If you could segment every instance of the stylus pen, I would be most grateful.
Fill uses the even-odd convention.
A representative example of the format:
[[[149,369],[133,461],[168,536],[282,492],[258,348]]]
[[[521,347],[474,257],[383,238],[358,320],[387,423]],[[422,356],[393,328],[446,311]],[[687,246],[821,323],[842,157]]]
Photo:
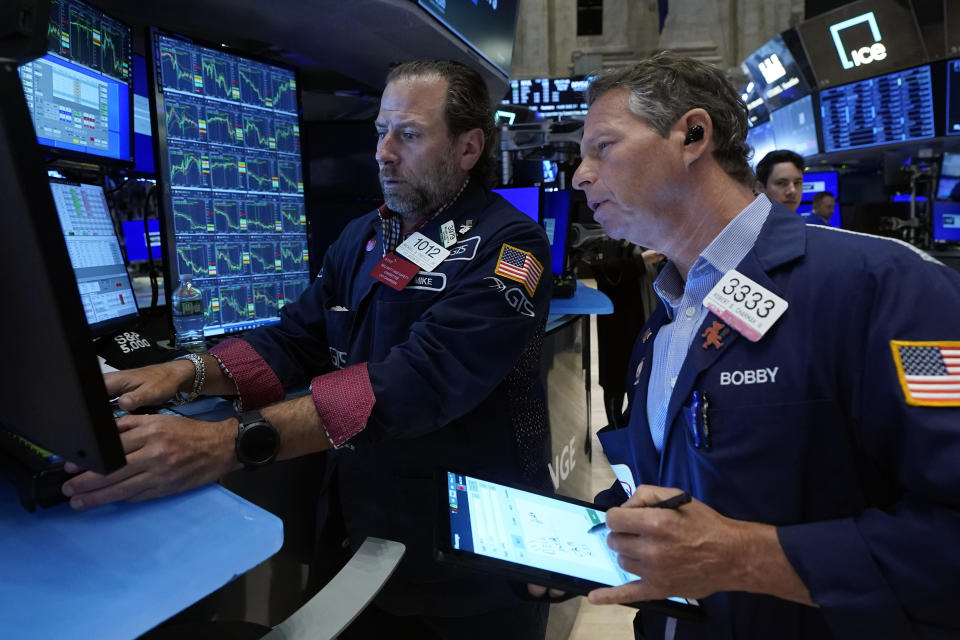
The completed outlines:
[[[692,498],[688,492],[683,492],[649,506],[648,508],[655,508],[676,509],[690,502]],[[607,528],[606,522],[601,522],[592,526],[587,533],[598,533]]]

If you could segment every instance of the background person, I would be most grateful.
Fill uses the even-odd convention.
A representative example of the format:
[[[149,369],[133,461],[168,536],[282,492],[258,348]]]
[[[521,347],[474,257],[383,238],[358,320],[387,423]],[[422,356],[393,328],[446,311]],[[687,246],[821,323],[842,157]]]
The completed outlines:
[[[764,194],[772,201],[778,202],[793,211],[797,209],[801,202],[803,191],[803,180],[804,162],[802,156],[792,151],[786,150],[776,150],[769,153],[757,163],[755,191]]]
[[[836,202],[834,195],[829,192],[824,191],[814,195],[811,214],[808,218],[808,223],[829,225],[834,213]]]

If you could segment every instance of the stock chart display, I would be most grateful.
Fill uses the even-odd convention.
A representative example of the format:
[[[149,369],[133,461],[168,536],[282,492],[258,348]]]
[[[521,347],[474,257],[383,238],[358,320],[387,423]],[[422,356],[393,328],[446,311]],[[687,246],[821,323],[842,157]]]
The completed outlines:
[[[875,77],[846,85],[824,89],[820,94],[822,129],[825,152],[837,151],[934,137],[935,129],[930,66],[928,65]]]
[[[39,143],[50,148],[122,161],[131,161],[131,74],[132,68],[131,31],[129,27],[79,0],[51,0],[47,30],[47,54],[23,65],[18,70]]]
[[[154,61],[162,91],[157,102],[165,164],[161,171],[168,196],[166,232],[172,249],[170,269],[174,283],[182,273],[193,273],[193,282],[204,292],[207,336],[239,331],[276,321],[281,307],[297,298],[309,283],[309,258],[303,184],[296,78],[291,70],[229,54],[155,32],[154,37]]]

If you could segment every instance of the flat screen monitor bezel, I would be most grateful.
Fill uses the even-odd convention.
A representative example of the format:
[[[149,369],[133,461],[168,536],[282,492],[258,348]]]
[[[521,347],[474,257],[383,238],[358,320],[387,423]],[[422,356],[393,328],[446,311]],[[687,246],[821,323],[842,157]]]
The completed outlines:
[[[126,125],[128,158],[121,158],[44,143],[37,136],[37,143],[44,156],[52,162],[63,161],[96,165],[111,169],[126,170],[133,169],[134,163],[133,114],[134,75],[132,46],[133,40],[133,31],[130,25],[111,14],[82,0],[69,0],[106,17],[127,29],[130,33],[130,80],[125,83],[118,79],[78,64],[55,52],[47,51],[44,57],[52,58],[55,64],[76,66],[89,74],[96,74],[107,81],[126,86],[127,94]],[[31,113],[31,124],[35,125]]]
[[[432,8],[427,0],[416,0],[418,5],[431,17],[436,20],[497,70],[507,78],[511,76],[513,58],[516,48],[516,30],[519,7],[519,0],[501,0],[497,3],[490,4],[489,2],[481,3],[489,5],[496,11],[508,3],[513,3],[513,28],[512,32],[510,60],[507,64],[502,64],[492,59],[490,53],[484,47],[463,35],[459,26],[450,24],[447,19]],[[459,0],[446,0],[452,3]],[[472,2],[476,7],[478,2]]]
[[[821,139],[820,147],[824,153],[837,153],[867,149],[874,149],[891,145],[911,144],[936,138],[938,131],[942,131],[942,121],[938,114],[936,106],[937,102],[938,86],[935,80],[935,72],[937,68],[937,63],[926,63],[896,70],[848,83],[827,87],[817,93],[817,108],[818,128]],[[921,137],[898,141],[879,142],[866,145],[858,145],[842,147],[835,149],[827,149],[826,138],[826,123],[823,116],[824,103],[823,98],[824,91],[831,91],[899,74],[910,71],[921,69],[927,67],[930,78],[930,110],[933,122],[934,132],[929,136]]]
[[[113,237],[121,254],[124,267],[123,273],[131,295],[134,312],[121,316],[93,323],[87,321],[91,337],[96,338],[109,335],[123,329],[132,328],[140,322],[141,317],[138,304],[133,289],[133,284],[126,266],[128,262],[122,252],[122,245],[111,216],[111,225],[113,229]],[[97,184],[51,177],[47,180],[51,185],[56,184],[77,185],[97,188],[106,196],[105,191],[101,185]],[[74,282],[77,286],[79,292],[79,283],[74,272]],[[57,226],[62,231],[63,227]]]
[[[474,474],[465,473],[461,470],[437,468],[435,478],[436,501],[435,556],[438,561],[474,570],[494,573],[524,583],[537,584],[559,589],[574,594],[585,595],[593,589],[614,586],[593,581],[589,579],[489,556],[478,552],[457,548],[453,541],[451,515],[453,498],[449,493],[460,492],[459,488],[450,488],[451,477],[464,480],[469,479],[496,486],[498,491],[505,490],[521,491],[535,498],[542,498],[552,503],[572,505],[594,512],[605,511],[591,503],[563,496],[554,495],[480,478]],[[667,599],[632,603],[628,605],[691,621],[702,621],[704,614],[702,607],[695,601],[681,602]]]
[[[233,50],[211,42],[151,26],[148,33],[148,45],[150,53],[147,59],[150,83],[151,106],[154,122],[157,179],[160,199],[161,242],[163,257],[165,299],[170,300],[174,289],[178,286],[179,280],[176,270],[175,229],[172,218],[172,186],[168,181],[169,167],[166,125],[160,113],[164,91],[158,70],[159,62],[156,58],[157,38],[164,37],[257,63],[273,66],[293,73],[297,84],[296,96],[297,102],[296,115],[300,131],[300,152],[303,207],[306,219],[305,241],[309,250],[312,237],[306,194],[310,193],[309,173],[305,160],[306,154],[303,120],[302,98],[299,71],[296,67],[247,53]],[[279,317],[266,322],[252,322],[241,328],[224,330],[217,328],[211,330],[205,326],[205,336],[227,335],[278,322]],[[314,271],[310,262],[306,278]],[[308,261],[316,259],[311,254]]]
[[[17,375],[8,377],[0,388],[0,404],[5,408],[0,425],[82,467],[106,474],[125,465],[125,457],[94,350],[40,153],[31,129],[32,125],[26,103],[19,92],[20,80],[16,69],[0,66],[0,179],[8,213],[4,236],[9,250],[0,251],[0,266],[5,274],[8,293],[12,300],[25,300],[41,313],[31,313],[29,307],[0,315],[0,328],[7,337],[0,347],[0,356],[7,362],[19,362]],[[50,391],[55,390],[56,402],[49,402]],[[26,215],[14,215],[19,208]]]
[[[906,9],[909,14],[909,24],[905,25],[902,20],[894,19],[898,23],[896,29],[887,29],[879,24],[876,12],[882,2],[895,6],[887,10],[904,10],[896,0],[859,0],[838,7],[801,23],[797,27],[798,34],[816,82],[814,90],[839,85],[849,84],[875,76],[882,75],[930,62],[925,45],[912,5],[908,5]],[[884,39],[884,32],[895,33],[898,38],[909,37],[908,32],[913,31],[918,49],[893,59],[888,52],[884,59],[873,60],[867,63],[856,64],[849,60],[849,42],[844,40],[844,32],[851,28],[872,30],[872,24],[865,16],[873,12],[873,24],[877,25],[881,44]],[[841,45],[851,66],[845,68],[846,63],[841,62],[839,50]],[[843,27],[844,23],[860,19],[856,23]],[[865,40],[856,44],[871,44]]]

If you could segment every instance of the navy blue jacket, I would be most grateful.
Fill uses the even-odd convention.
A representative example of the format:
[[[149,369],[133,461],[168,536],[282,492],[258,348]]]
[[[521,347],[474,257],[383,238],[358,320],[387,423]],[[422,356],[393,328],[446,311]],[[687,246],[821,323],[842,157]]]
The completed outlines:
[[[670,399],[662,459],[652,445],[647,418],[647,392],[655,333],[668,321],[662,302],[649,320],[634,351],[627,385],[634,393],[627,428],[601,432],[601,442],[612,463],[630,466],[634,482],[682,488],[726,516],[775,525],[785,553],[820,609],[807,607],[764,595],[726,592],[705,598],[706,625],[679,623],[676,638],[776,638],[780,640],[838,638],[960,638],[960,620],[955,613],[960,575],[960,408],[908,405],[894,361],[892,341],[960,341],[960,275],[901,242],[806,224],[802,218],[775,204],[755,245],[736,270],[785,299],[790,308],[756,344],[733,331],[724,338],[722,348],[703,347],[702,332],[719,318],[709,313],[689,352]],[[695,389],[709,399],[710,448],[695,446],[687,410]],[[664,619],[643,613],[642,626],[649,638],[663,638]],[[604,507],[621,503],[627,496],[617,484],[596,498]]]
[[[432,558],[434,518],[438,502],[433,473],[441,465],[493,479],[549,489],[549,439],[545,417],[544,393],[538,376],[540,351],[551,294],[548,243],[543,229],[500,197],[471,182],[451,207],[418,230],[438,243],[440,225],[450,219],[462,232],[447,258],[432,273],[421,272],[400,292],[369,275],[382,256],[382,225],[376,211],[352,221],[325,255],[321,274],[296,303],[283,308],[280,324],[250,334],[246,339],[269,364],[285,387],[301,384],[330,366],[340,368],[365,361],[376,402],[364,430],[335,452],[340,500],[350,542],[355,548],[371,535],[404,542],[408,549],[400,567],[376,601],[384,608],[398,614],[467,615],[518,602],[503,580],[438,567]],[[494,273],[504,244],[532,253],[545,271],[531,295],[523,283]]]

